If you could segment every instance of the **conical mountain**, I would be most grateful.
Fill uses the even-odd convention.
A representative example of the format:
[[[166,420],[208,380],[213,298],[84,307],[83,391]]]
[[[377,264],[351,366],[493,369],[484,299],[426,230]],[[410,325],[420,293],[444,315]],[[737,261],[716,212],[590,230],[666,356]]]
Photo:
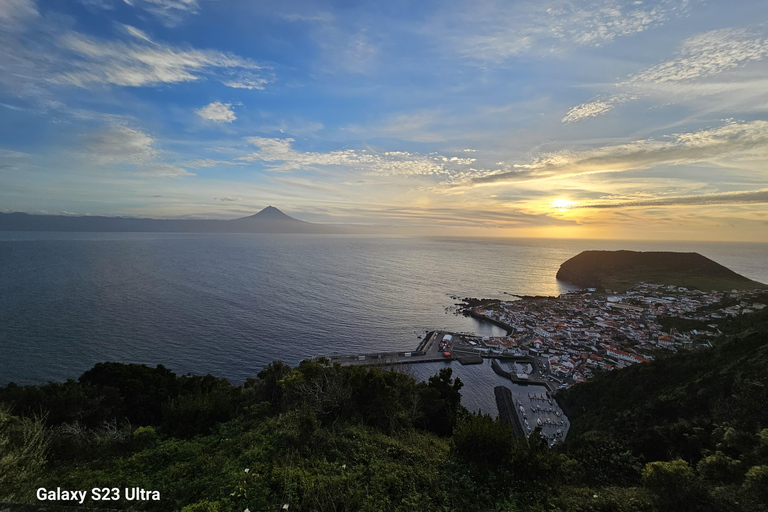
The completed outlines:
[[[0,231],[55,231],[108,232],[187,232],[210,233],[257,233],[318,234],[345,233],[348,229],[342,226],[315,224],[295,219],[271,205],[253,215],[232,220],[196,220],[106,217],[93,216],[32,215],[24,213],[7,214],[0,212]]]
[[[253,215],[235,220],[241,221],[250,219],[261,220],[273,220],[284,221],[303,222],[284,213],[277,208],[270,205]]]

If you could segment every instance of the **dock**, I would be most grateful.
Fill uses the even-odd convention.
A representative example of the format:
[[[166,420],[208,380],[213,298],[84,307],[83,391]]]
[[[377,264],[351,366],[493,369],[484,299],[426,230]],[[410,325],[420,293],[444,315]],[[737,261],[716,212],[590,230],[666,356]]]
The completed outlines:
[[[517,436],[526,437],[526,434],[515,410],[514,400],[510,389],[504,386],[495,386],[494,390],[499,416],[502,421],[510,425]]]
[[[311,361],[317,361],[324,357],[333,363],[338,363],[344,366],[350,365],[383,366],[452,360],[456,358],[448,351],[440,348],[446,337],[451,340],[452,334],[444,331],[432,331],[427,334],[415,350],[411,351],[366,353],[361,353],[338,355],[313,356]],[[451,354],[446,357],[445,352]]]
[[[554,392],[556,389],[554,383],[538,378],[530,378],[530,374],[525,375],[524,379],[516,373],[504,370],[496,359],[491,362],[492,370],[498,375],[504,377],[517,384],[526,385],[534,385],[545,386],[549,392]],[[516,360],[524,361],[533,366],[536,367],[536,362],[534,358],[526,357],[518,358]],[[536,372],[541,372],[538,368]]]

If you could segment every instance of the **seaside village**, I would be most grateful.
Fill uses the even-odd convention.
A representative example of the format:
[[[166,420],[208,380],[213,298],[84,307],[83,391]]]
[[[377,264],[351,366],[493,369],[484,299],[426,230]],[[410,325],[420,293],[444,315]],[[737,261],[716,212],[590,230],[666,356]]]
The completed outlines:
[[[454,348],[460,347],[491,356],[532,356],[542,362],[540,378],[547,380],[551,388],[565,388],[592,377],[596,371],[606,371],[652,360],[658,351],[678,351],[709,344],[710,340],[721,334],[716,324],[717,320],[761,310],[767,305],[757,300],[765,293],[756,291],[706,292],[679,287],[641,283],[624,293],[599,292],[589,289],[563,294],[558,297],[526,298],[507,301],[486,301],[483,305],[466,308],[467,313],[489,320],[507,329],[510,334],[502,337],[464,336],[453,343]],[[673,327],[667,332],[659,321],[664,317],[676,317],[699,321],[707,328],[680,332]],[[523,380],[528,377],[524,372],[516,376]]]

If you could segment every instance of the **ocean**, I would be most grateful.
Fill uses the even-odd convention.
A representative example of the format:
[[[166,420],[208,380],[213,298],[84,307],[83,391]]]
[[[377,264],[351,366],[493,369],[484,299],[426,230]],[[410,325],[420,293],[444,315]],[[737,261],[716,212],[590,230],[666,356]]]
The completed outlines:
[[[728,243],[633,242],[593,240],[424,238],[324,235],[99,233],[32,233],[0,232],[0,386],[9,382],[28,384],[74,379],[97,362],[114,361],[166,366],[178,373],[211,374],[240,383],[276,359],[292,365],[318,354],[414,349],[418,343],[417,334],[434,329],[502,335],[500,328],[452,313],[455,297],[503,297],[507,294],[556,295],[572,288],[554,278],[560,263],[586,249],[616,249],[696,251],[752,279],[768,283],[768,244]],[[475,370],[452,363],[457,373],[472,381],[485,365]],[[422,378],[447,363],[434,363],[412,371]],[[474,405],[487,410],[490,405],[482,400]]]

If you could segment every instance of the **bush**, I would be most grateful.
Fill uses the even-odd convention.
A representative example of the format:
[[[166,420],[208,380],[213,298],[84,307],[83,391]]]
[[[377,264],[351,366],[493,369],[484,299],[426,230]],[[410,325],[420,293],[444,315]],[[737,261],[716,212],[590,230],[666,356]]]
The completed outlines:
[[[18,499],[27,485],[39,475],[46,462],[46,455],[47,443],[42,418],[19,418],[11,415],[8,408],[0,405],[0,498],[7,500]]]

